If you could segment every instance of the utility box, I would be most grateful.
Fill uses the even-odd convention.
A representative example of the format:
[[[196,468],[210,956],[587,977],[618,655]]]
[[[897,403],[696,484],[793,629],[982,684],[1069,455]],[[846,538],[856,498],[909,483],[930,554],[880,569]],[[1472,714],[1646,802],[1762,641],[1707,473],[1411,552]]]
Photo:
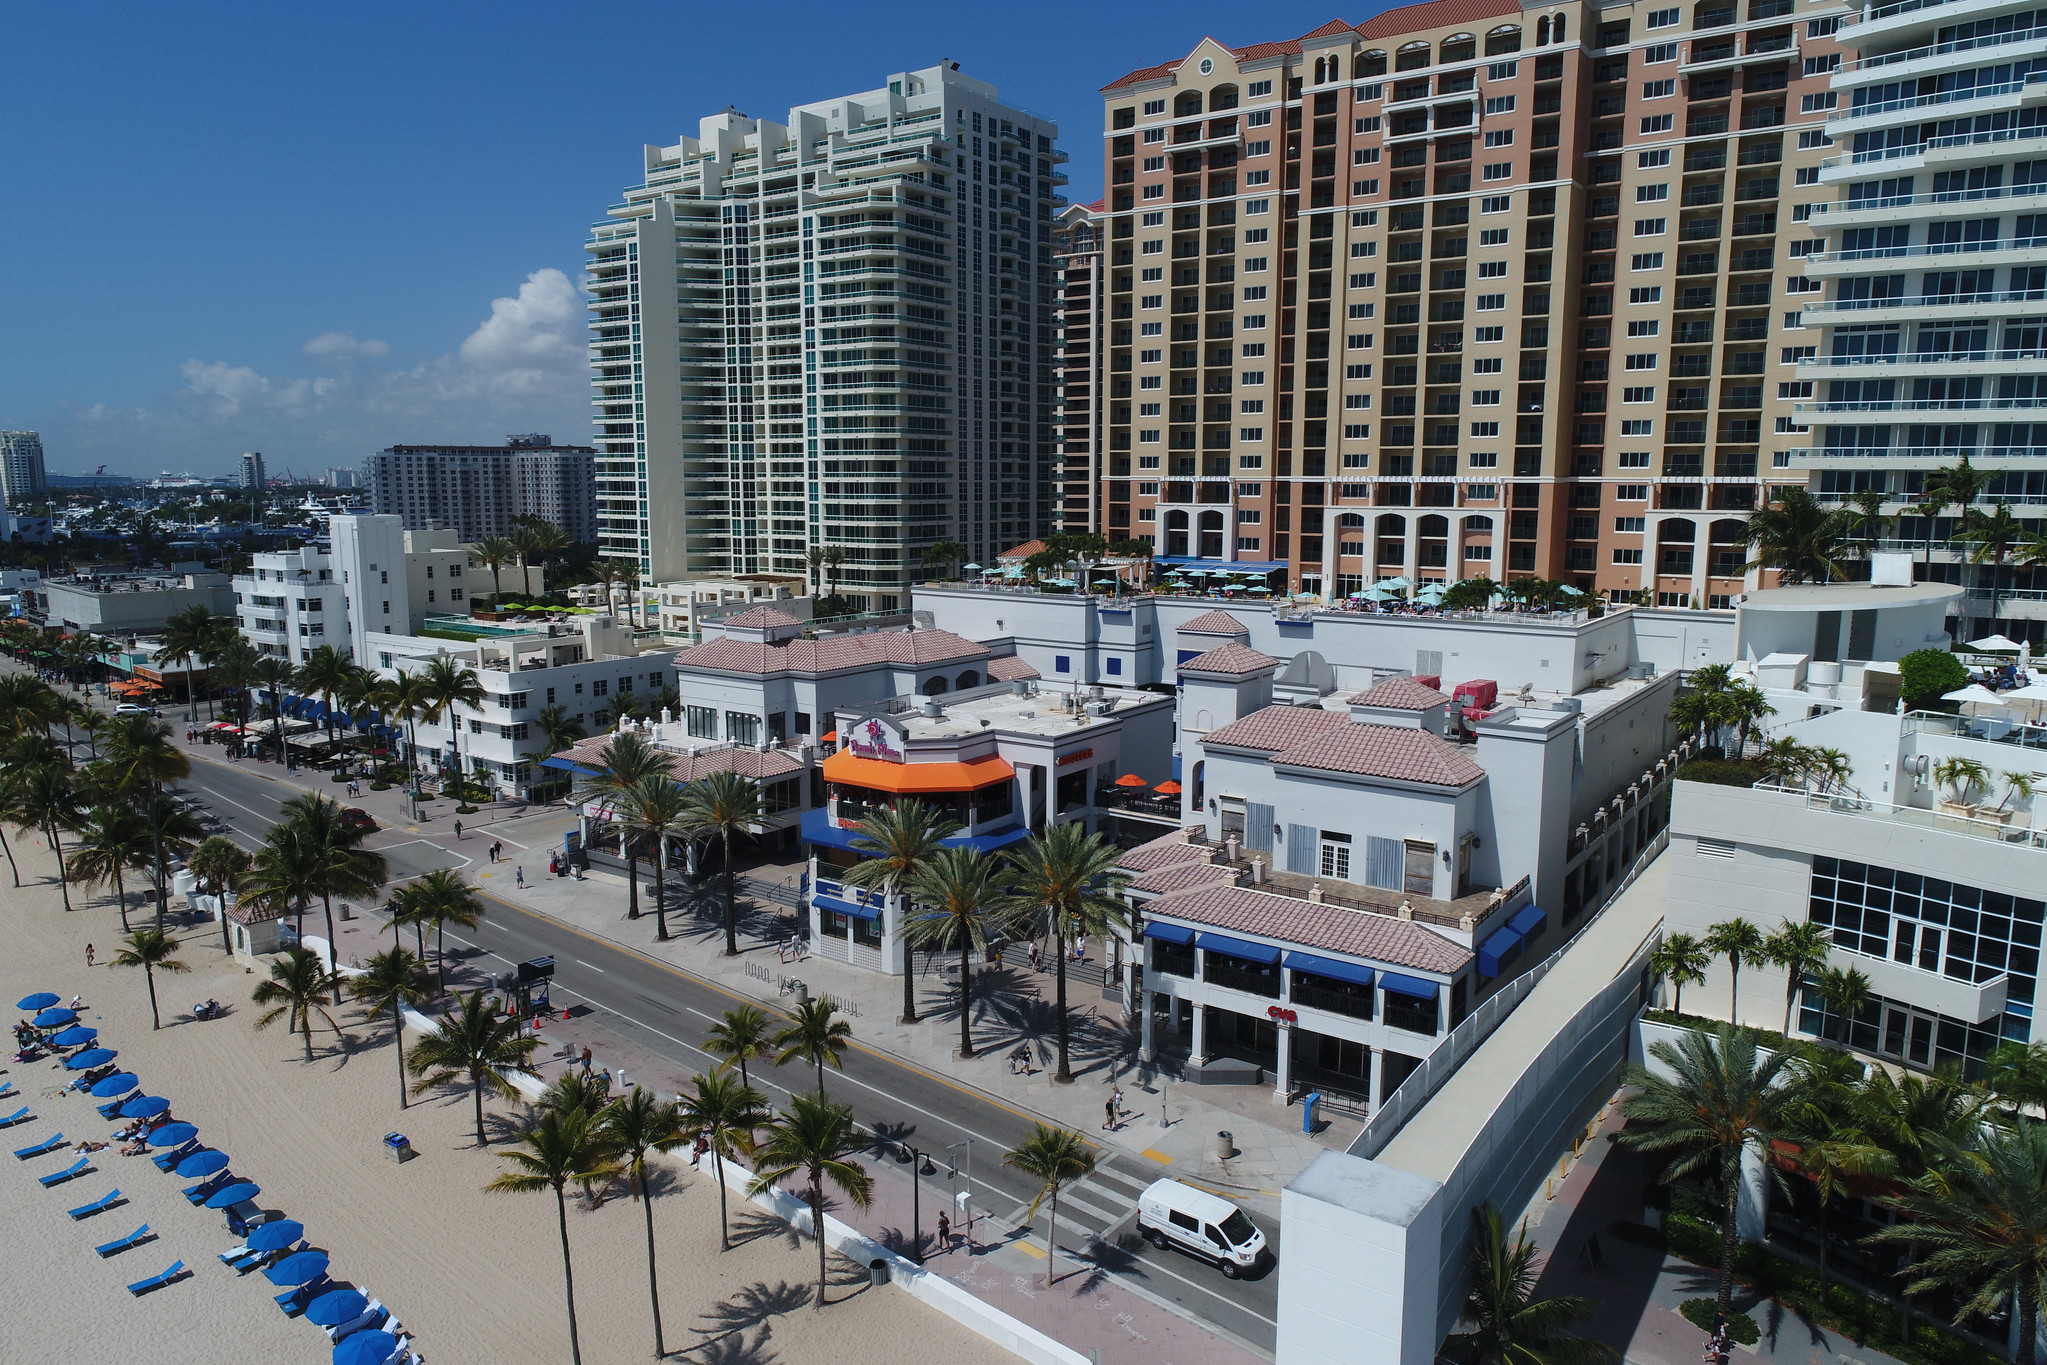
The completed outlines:
[[[414,1155],[408,1135],[393,1132],[386,1135],[382,1141],[386,1154],[392,1161],[402,1163]]]

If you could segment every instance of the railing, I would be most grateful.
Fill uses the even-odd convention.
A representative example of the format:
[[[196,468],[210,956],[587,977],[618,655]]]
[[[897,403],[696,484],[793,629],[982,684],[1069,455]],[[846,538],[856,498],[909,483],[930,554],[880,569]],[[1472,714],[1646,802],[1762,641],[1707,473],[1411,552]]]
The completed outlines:
[[[1848,17],[1854,21],[1866,23],[1927,8],[1933,8],[1959,2],[1959,0],[1893,0],[1895,2],[1865,9],[1858,15],[1851,10]]]
[[[2029,249],[2047,246],[2047,237],[2036,236],[2001,240],[1984,240],[1955,243],[1941,243],[1916,246],[1886,247],[1847,251],[1813,253],[1804,258],[1809,263],[1820,263],[1982,253],[1996,251]]]
[[[1837,312],[1858,312],[1903,307],[1959,306],[1987,303],[2032,302],[2047,300],[2047,289],[2022,289],[2018,290],[1957,292],[1953,294],[1923,294],[1881,298],[1837,300],[1807,304],[1802,311],[1807,316]]]
[[[1881,355],[1843,356],[1818,356],[1808,357],[1797,362],[1802,367],[1856,367],[1863,366],[1906,367],[1924,365],[1961,364],[2002,361],[2047,361],[2047,348],[2019,348],[1902,353]]]
[[[1812,205],[1815,217],[1831,212],[1841,213],[1884,210],[1924,205],[1938,205],[2047,194],[2047,183],[2042,184],[1887,196]]]
[[[2047,28],[2033,27],[2020,30],[1934,44],[1845,62],[1839,70],[1843,73],[1876,68],[1927,57],[2019,42],[2033,41],[2047,34]]]
[[[1832,401],[1796,404],[1793,415],[1808,414],[1864,412],[1976,411],[2011,411],[2047,408],[2047,399],[1998,399],[1909,400]]]
[[[1932,94],[1851,106],[1847,109],[1835,111],[1828,116],[1828,124],[1834,124],[1909,109],[1921,108],[1985,98],[2022,91],[2029,85],[2047,81],[2047,72],[2032,73],[2024,79],[1939,92]]]
[[[1918,828],[1955,833],[2038,849],[2047,832],[2035,833],[2023,827],[2013,829],[2013,812],[1989,819],[1959,812],[1951,813],[1878,801],[1862,795],[1820,791],[1771,783],[1758,783],[1751,789],[1798,800],[1808,808],[1854,818],[1879,820]],[[1985,735],[1964,734],[1962,738],[1989,738]],[[2047,742],[2026,747],[2047,747]]]

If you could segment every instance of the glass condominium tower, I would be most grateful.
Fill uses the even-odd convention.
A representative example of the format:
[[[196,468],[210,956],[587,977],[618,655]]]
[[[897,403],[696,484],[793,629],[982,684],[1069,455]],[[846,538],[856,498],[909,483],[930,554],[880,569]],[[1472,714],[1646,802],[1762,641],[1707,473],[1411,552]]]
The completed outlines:
[[[1055,492],[1058,297],[1052,249],[1061,161],[1055,124],[1000,102],[995,89],[944,63],[890,76],[883,88],[793,108],[785,125],[727,110],[701,120],[698,136],[645,149],[645,174],[588,237],[599,545],[653,583],[709,574],[805,573],[807,551],[835,546],[844,556],[824,577],[861,608],[899,607],[929,545],[956,540],[977,563],[1050,530]]]

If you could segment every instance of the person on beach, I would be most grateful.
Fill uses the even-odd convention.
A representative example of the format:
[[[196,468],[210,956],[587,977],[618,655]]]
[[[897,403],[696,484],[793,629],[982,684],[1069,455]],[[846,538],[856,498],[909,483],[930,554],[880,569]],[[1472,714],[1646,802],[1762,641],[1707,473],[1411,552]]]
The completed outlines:
[[[90,942],[86,945],[85,952],[85,958],[86,964],[89,968],[95,965],[95,959],[96,953],[95,946]]]

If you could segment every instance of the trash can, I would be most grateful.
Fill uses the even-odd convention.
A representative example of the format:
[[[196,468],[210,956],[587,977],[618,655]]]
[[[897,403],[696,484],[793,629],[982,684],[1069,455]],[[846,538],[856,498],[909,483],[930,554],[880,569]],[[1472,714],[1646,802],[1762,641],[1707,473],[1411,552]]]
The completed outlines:
[[[869,1270],[871,1286],[878,1287],[887,1285],[890,1281],[890,1275],[889,1268],[885,1260],[877,1258],[870,1261]]]
[[[410,1158],[413,1154],[408,1135],[393,1132],[386,1135],[383,1140],[387,1156],[395,1162],[401,1163]]]
[[[1233,1133],[1227,1130],[1219,1130],[1216,1135],[1216,1149],[1215,1154],[1218,1160],[1226,1160],[1232,1158],[1235,1153],[1233,1141]]]

